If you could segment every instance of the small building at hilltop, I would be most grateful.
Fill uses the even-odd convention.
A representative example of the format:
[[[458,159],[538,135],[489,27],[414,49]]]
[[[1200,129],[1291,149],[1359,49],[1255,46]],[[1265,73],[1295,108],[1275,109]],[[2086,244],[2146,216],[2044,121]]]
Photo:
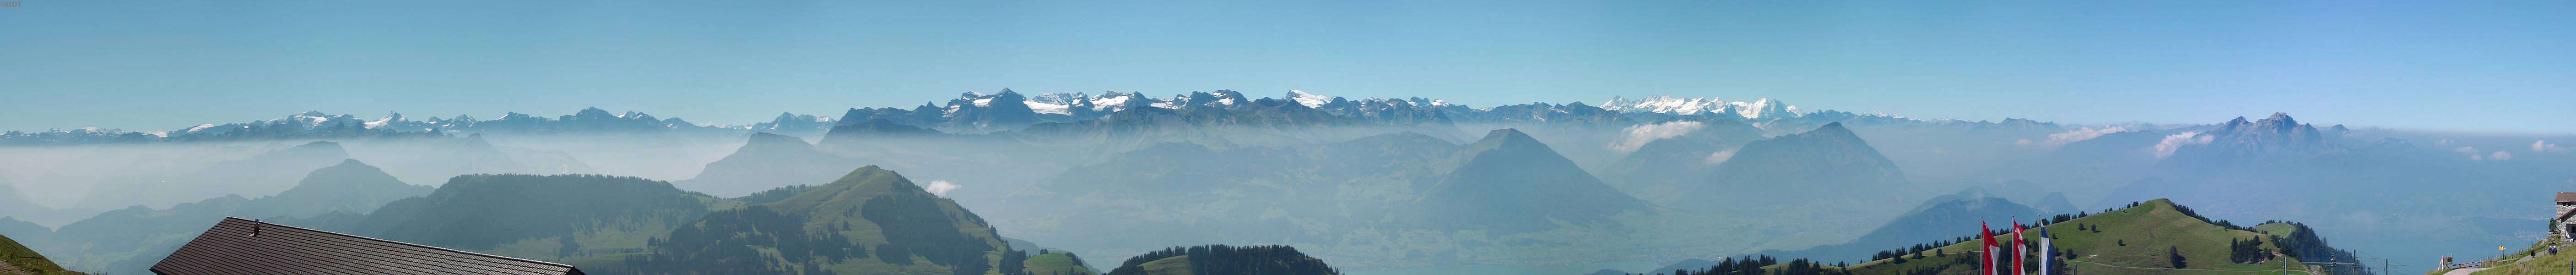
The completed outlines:
[[[227,217],[149,269],[154,274],[534,274],[560,275],[585,273],[570,265],[514,258],[281,225],[231,217]]]
[[[2550,222],[2549,235],[2559,239],[2563,242],[2576,242],[2576,236],[2571,236],[2570,231],[2576,231],[2576,222],[2571,222],[2570,213],[2576,213],[2576,192],[2558,192],[2555,197],[2555,211]]]

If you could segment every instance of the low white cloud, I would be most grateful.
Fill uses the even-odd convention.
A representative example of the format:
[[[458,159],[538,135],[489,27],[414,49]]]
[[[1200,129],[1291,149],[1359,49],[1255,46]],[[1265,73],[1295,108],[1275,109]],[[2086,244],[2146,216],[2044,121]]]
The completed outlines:
[[[1706,126],[1702,123],[1695,121],[1677,121],[1654,124],[1630,126],[1624,129],[1622,137],[1609,145],[1611,149],[1622,152],[1633,152],[1647,143],[1657,140],[1681,136]]]
[[[2035,142],[2029,139],[2020,139],[2015,141],[2016,146],[2017,145],[2031,145],[2035,144]]]
[[[1714,165],[1723,163],[1733,157],[1737,151],[1733,149],[1730,149],[1714,153],[1707,157],[1704,163],[1708,165]]]
[[[925,190],[936,195],[943,196],[948,192],[962,187],[962,186],[946,180],[935,180],[925,187]]]
[[[2169,157],[2175,153],[2178,149],[2185,146],[2207,144],[2214,141],[2214,136],[2204,135],[2200,132],[2186,132],[2166,136],[2159,144],[2153,147],[2155,157],[2161,159]]]
[[[2049,146],[2058,146],[2099,137],[2103,135],[2128,131],[2128,128],[2120,126],[2113,126],[2109,127],[2093,128],[2091,127],[2067,131],[2062,133],[2050,134],[2044,143]]]
[[[2569,148],[2561,146],[2558,144],[2553,144],[2549,143],[2544,140],[2536,140],[2529,148],[2534,152],[2565,152],[2570,150]]]
[[[2513,155],[2505,150],[2500,150],[2489,153],[2482,153],[2483,151],[2473,147],[2463,146],[2461,147],[2456,147],[2452,150],[2455,152],[2467,154],[2470,160],[2476,161],[2495,160],[2501,161],[2513,159]]]

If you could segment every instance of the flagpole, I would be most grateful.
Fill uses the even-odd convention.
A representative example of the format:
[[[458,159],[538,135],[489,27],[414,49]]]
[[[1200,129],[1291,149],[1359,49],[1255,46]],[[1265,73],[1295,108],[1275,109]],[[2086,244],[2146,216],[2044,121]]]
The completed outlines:
[[[1984,220],[1983,217],[1979,217],[1980,229],[1978,234],[1981,241],[1979,248],[1979,255],[1981,258],[1981,275],[1994,275],[1996,270],[1995,266],[1996,260],[1994,248],[1995,244],[1990,228]]]
[[[2051,245],[2051,236],[2043,225],[2040,229],[2038,242],[2041,252],[2039,262],[2040,271],[2039,275],[2047,275],[2051,270],[2049,263],[2053,258],[2053,249]]]
[[[2018,223],[2018,219],[2016,215],[2013,219],[2012,246],[2011,251],[2014,251],[2012,264],[2015,275],[2027,275],[2024,263],[2024,259],[2028,258],[2029,251],[2024,244],[2024,238],[2022,234],[2024,227]]]

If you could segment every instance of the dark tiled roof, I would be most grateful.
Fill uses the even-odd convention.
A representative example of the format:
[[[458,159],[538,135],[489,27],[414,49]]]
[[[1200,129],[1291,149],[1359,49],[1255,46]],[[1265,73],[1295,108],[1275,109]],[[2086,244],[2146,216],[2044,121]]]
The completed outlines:
[[[152,267],[150,271],[162,274],[553,274],[584,274],[574,266],[441,248],[227,217]]]
[[[2560,192],[2556,194],[2555,199],[2558,202],[2576,202],[2576,192]]]

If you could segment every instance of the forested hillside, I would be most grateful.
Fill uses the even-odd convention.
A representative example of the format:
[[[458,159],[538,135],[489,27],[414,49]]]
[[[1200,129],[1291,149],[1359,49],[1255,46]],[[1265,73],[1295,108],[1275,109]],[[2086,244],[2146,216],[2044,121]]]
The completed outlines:
[[[1288,246],[1249,246],[1205,245],[1189,247],[1176,247],[1140,255],[1127,260],[1108,274],[1115,275],[1181,275],[1204,274],[1275,274],[1292,275],[1315,274],[1341,274],[1337,270]]]

